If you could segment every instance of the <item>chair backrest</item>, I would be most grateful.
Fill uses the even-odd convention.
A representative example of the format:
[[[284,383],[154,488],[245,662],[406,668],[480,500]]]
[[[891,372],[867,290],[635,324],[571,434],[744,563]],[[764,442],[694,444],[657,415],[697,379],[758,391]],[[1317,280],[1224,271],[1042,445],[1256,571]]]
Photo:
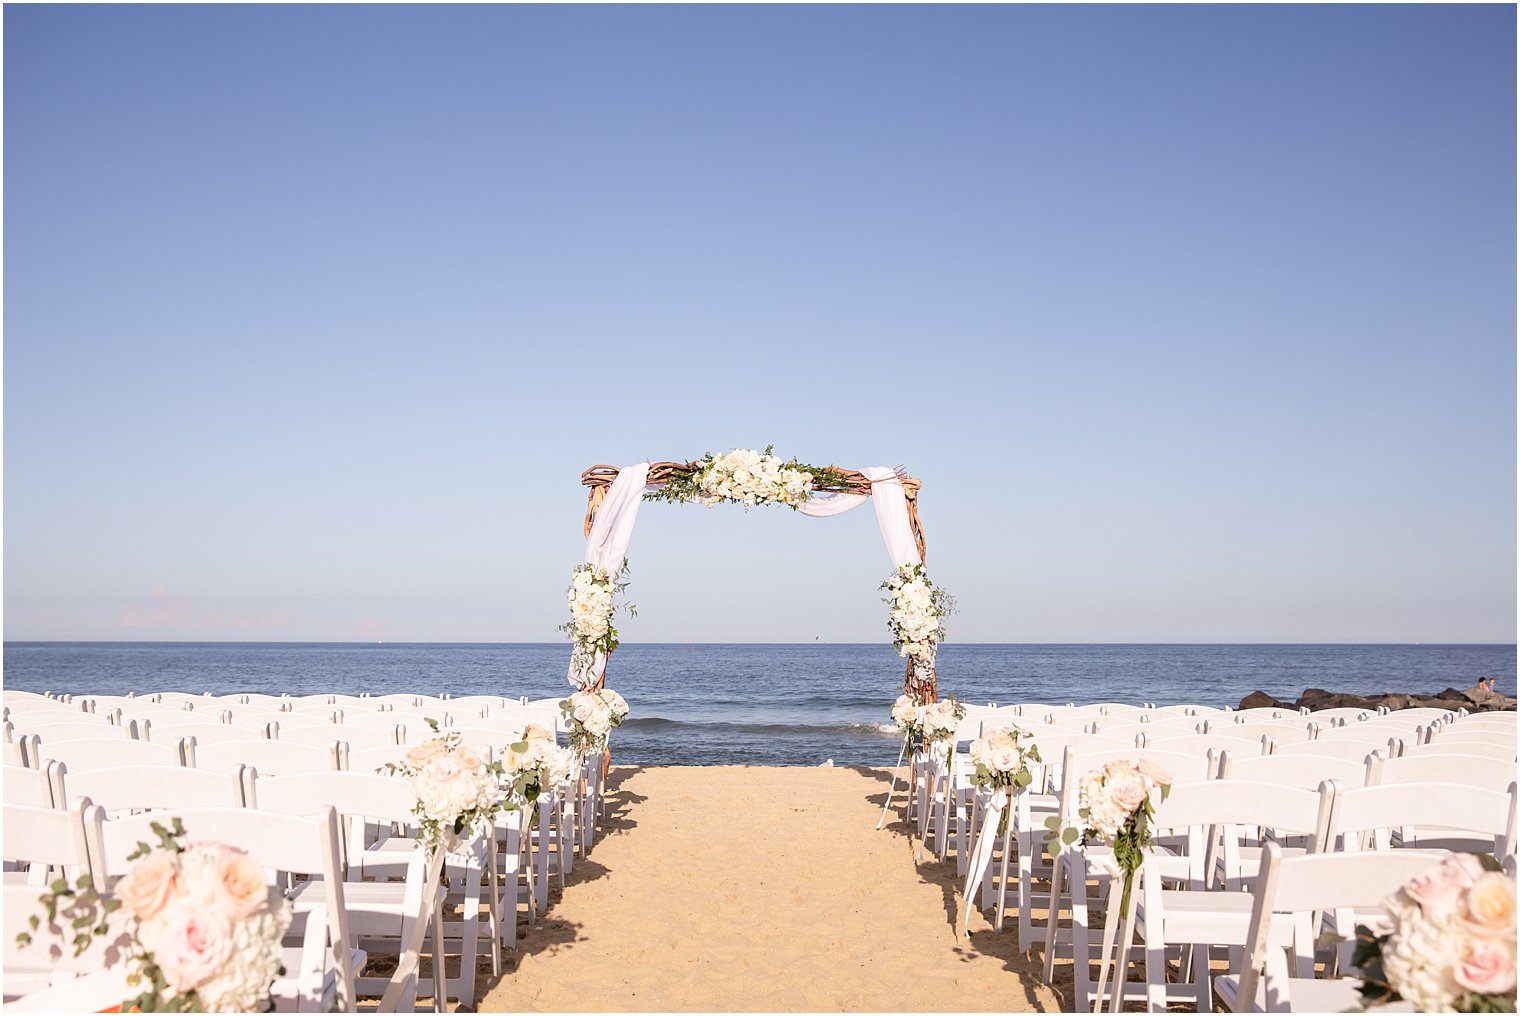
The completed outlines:
[[[460,744],[477,752],[488,749],[497,753],[504,747],[521,739],[522,727],[515,724],[489,725],[470,724],[448,728],[450,732],[460,734]]]
[[[194,738],[200,742],[247,737],[246,733],[227,724],[213,721],[181,722],[170,724],[152,723],[148,725],[146,741],[165,743]]]
[[[414,822],[415,792],[409,781],[394,777],[354,771],[331,772],[280,776],[255,775],[251,781],[250,806],[262,810],[294,815],[316,815],[325,807],[333,807],[341,816],[370,818],[391,822]]]
[[[128,933],[117,922],[117,935],[96,937],[80,955],[75,956],[75,930],[64,913],[65,907],[59,907],[58,922],[50,927],[48,913],[40,898],[45,886],[6,883],[3,887],[3,943],[4,997],[7,1003],[19,997],[45,988],[62,974],[80,976],[102,970],[129,944]],[[31,936],[30,944],[20,945],[17,937],[24,933]],[[95,1007],[82,1005],[75,1011],[92,1011]],[[61,1005],[51,1011],[69,1011]]]
[[[66,778],[66,793],[70,802],[85,798],[111,815],[134,811],[213,807],[243,807],[244,803],[241,771],[223,772],[179,766],[127,765],[84,771],[70,771]]]
[[[271,775],[330,771],[339,768],[337,744],[335,737],[326,747],[322,747],[269,739],[252,739],[201,744],[197,741],[189,747],[189,763],[196,768],[235,773],[239,766],[245,765]]]
[[[1293,1011],[1285,953],[1273,941],[1273,914],[1296,915],[1293,925],[1311,937],[1317,932],[1318,919],[1310,920],[1311,915],[1346,908],[1373,908],[1411,879],[1438,863],[1442,855],[1419,851],[1389,851],[1373,854],[1315,853],[1287,858],[1277,843],[1266,843],[1255,891],[1250,926],[1237,980],[1237,1011],[1252,1011],[1264,973],[1269,979],[1267,1007],[1268,1011]],[[1313,943],[1294,943],[1299,950],[1313,954]]]
[[[1512,711],[1494,713],[1483,713],[1460,717],[1450,716],[1440,729],[1453,732],[1461,730],[1481,730],[1507,732],[1514,735],[1517,731],[1517,713]]]
[[[1082,778],[1092,770],[1121,759],[1147,760],[1169,772],[1173,778],[1173,786],[1210,779],[1212,760],[1206,755],[1193,755],[1156,749],[1134,747],[1094,750],[1068,745],[1065,754],[1062,776],[1061,807],[1061,824],[1075,826],[1079,804],[1078,787]]]
[[[1253,752],[1260,754],[1264,751],[1263,738],[1239,737],[1232,733],[1165,736],[1147,739],[1144,747],[1191,754],[1206,754],[1211,751],[1229,750],[1245,754]]]
[[[567,728],[567,721],[557,706],[549,707],[534,707],[515,704],[497,708],[490,708],[484,718],[490,723],[501,721],[535,723],[557,733],[564,732]],[[459,722],[475,724],[477,720],[460,717]]]
[[[1295,716],[1302,715],[1298,710],[1287,707],[1259,707],[1250,709],[1238,710],[1228,713],[1226,718],[1231,721],[1239,723],[1246,723],[1271,720],[1284,720]]]
[[[345,717],[343,728],[366,727],[385,729],[401,728],[407,743],[416,744],[436,736],[424,717],[416,716],[405,712],[389,711],[383,713],[365,714]],[[438,714],[431,717],[438,721],[440,728],[447,726],[443,721],[447,714]]]
[[[351,725],[346,723],[288,728],[278,722],[271,727],[272,738],[287,743],[313,745],[325,747],[335,740],[346,743],[352,748],[368,748],[401,744],[401,731],[396,725],[386,728]]]
[[[86,854],[82,850],[83,844],[80,809],[36,808],[20,805],[4,804],[0,830],[0,852],[7,870],[27,871],[26,881],[38,885],[47,885],[59,870],[72,881],[79,873],[88,870]]]
[[[40,743],[37,748],[41,758],[54,760],[65,764],[71,772],[102,768],[115,765],[147,764],[152,765],[184,765],[186,745],[183,741],[155,742],[127,739],[110,739],[92,738],[67,740]]]
[[[1271,737],[1277,745],[1293,743],[1314,739],[1321,731],[1317,724],[1270,721],[1262,721],[1245,724],[1232,724],[1211,719],[1205,729],[1207,733],[1227,733],[1237,736],[1245,735],[1251,737]]]
[[[159,840],[150,827],[151,822],[166,825],[177,817],[183,824],[186,842],[216,841],[246,850],[259,864],[278,873],[303,874],[321,878],[328,926],[338,980],[337,1009],[351,1012],[355,1001],[353,973],[349,958],[355,941],[349,928],[343,885],[339,822],[334,808],[324,808],[318,817],[295,816],[245,808],[187,809],[145,813],[106,821],[104,809],[91,805],[83,810],[82,821],[91,869],[97,887],[107,891],[133,867],[128,858],[140,842],[154,844]]]
[[[57,785],[63,766],[48,760],[42,768],[33,769],[18,765],[6,764],[0,782],[3,786],[3,803],[38,808],[63,808],[63,802],[57,795]]]
[[[1333,838],[1343,838],[1344,850],[1357,850],[1364,834],[1368,834],[1367,845],[1387,846],[1387,830],[1406,827],[1467,833],[1493,842],[1491,849],[1501,858],[1514,844],[1515,794],[1513,781],[1505,792],[1447,783],[1405,783],[1337,789],[1331,815],[1330,833]]]
[[[1309,850],[1316,850],[1327,834],[1331,806],[1330,783],[1315,791],[1269,783],[1212,780],[1174,784],[1169,795],[1157,805],[1151,827],[1155,833],[1188,836],[1187,877],[1200,890],[1209,880],[1208,857],[1216,836],[1221,840],[1227,866],[1238,869],[1240,845],[1259,829],[1269,830],[1274,837],[1307,837]]]
[[[28,733],[35,733],[43,742],[84,739],[134,739],[138,729],[135,723],[120,726],[104,721],[88,720],[84,721],[52,722],[35,726],[17,725],[18,729]]]
[[[1249,755],[1226,750],[1222,757],[1219,773],[1221,779],[1243,780],[1287,786],[1307,790],[1316,790],[1325,780],[1335,780],[1341,787],[1360,787],[1366,780],[1366,763],[1336,758],[1307,755]]]
[[[1515,778],[1516,768],[1513,762],[1472,756],[1420,753],[1397,758],[1379,759],[1375,764],[1368,782],[1376,784],[1419,783],[1447,783],[1478,787],[1503,792]]]
[[[1457,739],[1448,739],[1422,744],[1405,744],[1403,754],[1407,756],[1426,754],[1459,755],[1500,760],[1512,763],[1516,760],[1516,748],[1512,746],[1486,744]]]
[[[1508,748],[1512,751],[1516,750],[1517,740],[1513,732],[1493,730],[1482,730],[1456,729],[1454,725],[1434,732],[1428,739],[1429,744],[1467,744],[1488,745]],[[38,728],[39,734],[48,728]]]
[[[1364,765],[1371,754],[1378,751],[1388,754],[1389,750],[1387,742],[1362,741],[1353,739],[1326,740],[1323,735],[1317,739],[1276,746],[1275,754],[1281,756],[1302,756],[1350,761]]]

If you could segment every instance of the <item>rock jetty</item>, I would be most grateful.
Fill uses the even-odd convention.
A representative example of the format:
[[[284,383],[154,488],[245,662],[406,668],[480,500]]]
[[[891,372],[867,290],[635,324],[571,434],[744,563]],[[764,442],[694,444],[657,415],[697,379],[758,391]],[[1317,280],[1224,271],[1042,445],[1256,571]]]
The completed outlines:
[[[1517,706],[1516,698],[1477,686],[1464,690],[1449,688],[1434,695],[1407,693],[1384,693],[1364,696],[1312,688],[1305,690],[1295,702],[1284,702],[1258,689],[1242,699],[1238,708],[1282,708],[1296,711],[1306,707],[1311,711],[1345,707],[1374,711],[1381,706],[1396,710],[1413,707],[1431,707],[1456,710],[1463,707],[1471,713],[1490,711],[1515,711]]]

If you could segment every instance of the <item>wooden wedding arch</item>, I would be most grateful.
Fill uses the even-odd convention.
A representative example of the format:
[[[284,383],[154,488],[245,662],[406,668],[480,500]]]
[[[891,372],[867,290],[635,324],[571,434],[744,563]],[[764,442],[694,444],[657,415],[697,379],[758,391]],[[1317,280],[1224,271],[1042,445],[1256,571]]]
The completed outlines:
[[[587,489],[587,508],[584,521],[584,535],[589,538],[597,514],[611,485],[621,471],[619,467],[598,463],[582,472],[581,482]],[[859,471],[830,466],[814,472],[813,490],[825,493],[840,493],[871,496],[874,482]],[[918,512],[918,499],[921,483],[898,466],[895,472],[904,494],[911,531],[921,560],[926,564],[926,544]],[[932,667],[921,673],[910,656],[904,679],[904,691],[922,704],[937,701],[936,670]],[[701,461],[683,462],[664,461],[651,463],[646,484],[662,484],[677,476],[688,475],[705,464]],[[605,671],[597,680],[596,686],[601,687],[605,681]]]

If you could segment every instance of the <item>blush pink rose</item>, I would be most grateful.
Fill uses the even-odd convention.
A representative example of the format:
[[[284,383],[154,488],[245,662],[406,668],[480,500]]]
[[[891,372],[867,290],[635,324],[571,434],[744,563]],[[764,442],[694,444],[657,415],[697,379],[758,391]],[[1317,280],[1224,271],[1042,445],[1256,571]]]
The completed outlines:
[[[156,852],[138,862],[129,875],[118,884],[116,890],[117,895],[132,911],[139,921],[149,922],[161,913],[170,900],[184,891],[177,858],[170,853]]]
[[[1139,760],[1137,764],[1137,769],[1141,774],[1159,785],[1170,785],[1173,780],[1172,773],[1148,760]]]
[[[1405,893],[1417,902],[1428,916],[1435,918],[1452,913],[1462,902],[1463,894],[1473,883],[1473,879],[1465,867],[1454,858],[1448,858],[1410,880],[1404,887]]]
[[[480,758],[472,751],[467,748],[461,747],[454,752],[455,757],[461,766],[465,771],[472,772],[477,771],[482,764]]]
[[[1132,813],[1144,803],[1148,795],[1148,787],[1143,777],[1132,770],[1126,773],[1111,777],[1107,780],[1106,789],[1117,805],[1126,812]]]
[[[1496,936],[1507,933],[1513,935],[1516,921],[1516,891],[1514,882],[1501,872],[1484,872],[1468,890],[1465,898],[1464,917],[1469,928],[1478,936]]]
[[[225,916],[214,909],[188,908],[168,921],[157,941],[154,950],[154,960],[162,971],[169,986],[179,992],[191,991],[217,973],[231,957],[233,946],[230,926]]]
[[[1106,763],[1103,770],[1105,778],[1110,780],[1135,774],[1138,770],[1134,762],[1127,759],[1118,759]]]
[[[1007,772],[1014,770],[1018,764],[1018,755],[1015,750],[1005,747],[999,747],[992,750],[990,757],[993,767],[1000,771]]]
[[[1472,940],[1452,971],[1455,981],[1470,991],[1482,994],[1507,994],[1513,991],[1516,985],[1515,955],[1513,941],[1507,942],[1496,939],[1478,937]]]
[[[441,740],[435,739],[423,743],[409,750],[406,756],[408,762],[415,767],[422,768],[447,751],[447,745]]]
[[[522,739],[526,741],[543,740],[554,741],[554,734],[544,727],[538,724],[528,724],[523,730],[522,735]]]
[[[444,754],[438,756],[428,763],[424,770],[424,774],[427,780],[435,784],[447,784],[460,778],[464,771],[458,759],[452,754]]]
[[[269,894],[263,869],[246,853],[233,851],[226,856],[217,875],[216,886],[218,900],[233,919],[246,917],[266,907],[268,903]]]

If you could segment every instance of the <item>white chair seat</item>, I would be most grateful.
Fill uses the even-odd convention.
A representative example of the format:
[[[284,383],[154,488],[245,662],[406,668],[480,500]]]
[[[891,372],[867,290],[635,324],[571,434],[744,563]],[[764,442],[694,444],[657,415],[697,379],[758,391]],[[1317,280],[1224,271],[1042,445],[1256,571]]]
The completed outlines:
[[[1317,979],[1291,978],[1288,982],[1289,999],[1291,1011],[1328,1013],[1360,1011],[1362,1004],[1358,981],[1351,979]],[[1238,979],[1235,974],[1220,976],[1214,979],[1215,988],[1230,1009],[1237,1012],[1242,1010],[1236,1003],[1238,991]],[[1377,1006],[1378,1013],[1410,1013],[1415,1011],[1407,1000]],[[1253,1011],[1266,1012],[1266,986],[1263,980],[1259,986]]]

